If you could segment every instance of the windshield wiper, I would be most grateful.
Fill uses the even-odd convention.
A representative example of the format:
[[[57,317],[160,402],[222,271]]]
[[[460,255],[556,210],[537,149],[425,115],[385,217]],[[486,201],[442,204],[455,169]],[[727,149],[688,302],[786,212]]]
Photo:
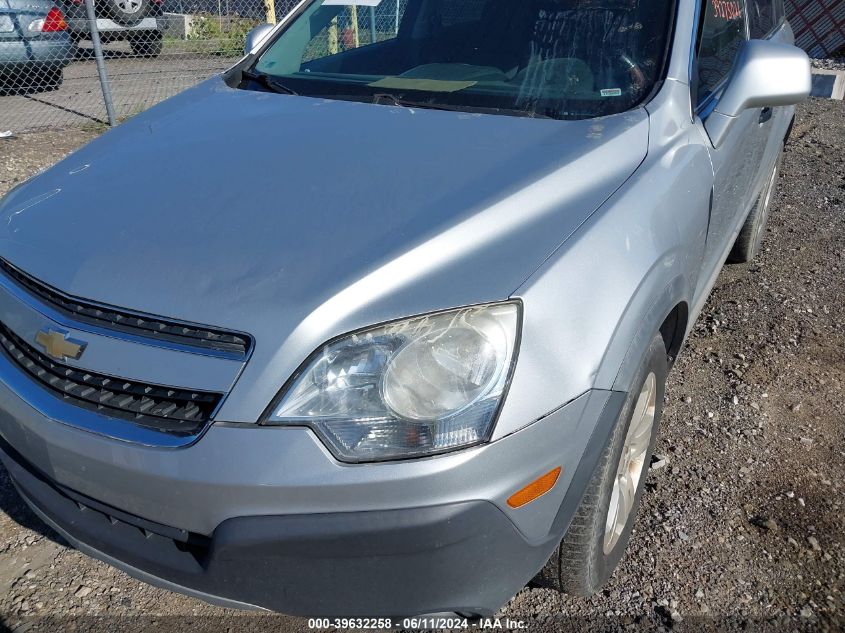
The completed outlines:
[[[411,108],[430,109],[452,111],[467,111],[472,109],[466,106],[461,106],[422,101],[417,101],[406,99],[390,93],[376,93],[373,96],[373,104],[383,104],[387,102],[392,105],[403,107]]]
[[[246,70],[242,71],[242,76],[258,83],[264,87],[278,93],[298,96],[297,92],[280,82],[274,77],[265,73],[258,73],[253,71]]]
[[[374,93],[372,103],[377,104],[382,104],[387,103],[401,107],[440,110],[458,112],[463,112],[487,114],[497,114],[506,113],[510,115],[529,118],[536,118],[549,119],[554,118],[547,115],[530,111],[490,107],[448,104],[425,101],[416,101],[407,99],[391,93]]]

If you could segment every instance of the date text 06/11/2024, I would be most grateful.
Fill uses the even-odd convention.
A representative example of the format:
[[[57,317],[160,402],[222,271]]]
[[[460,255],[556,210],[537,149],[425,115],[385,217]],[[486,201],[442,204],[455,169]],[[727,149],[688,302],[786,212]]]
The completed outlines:
[[[400,626],[405,629],[466,629],[489,630],[517,630],[526,629],[528,625],[524,621],[507,618],[484,618],[473,620],[457,617],[421,617],[403,618],[400,622],[390,618],[312,618],[308,620],[308,628],[317,630],[333,628],[339,629],[380,630],[392,629]]]

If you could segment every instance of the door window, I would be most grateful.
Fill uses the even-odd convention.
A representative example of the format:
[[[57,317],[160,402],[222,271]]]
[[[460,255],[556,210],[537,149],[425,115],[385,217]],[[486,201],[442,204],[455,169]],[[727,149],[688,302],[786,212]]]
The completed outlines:
[[[777,26],[783,21],[785,17],[784,0],[773,0],[773,8],[775,16],[775,22]]]
[[[783,0],[748,0],[748,14],[750,37],[753,39],[764,39],[770,35],[781,22],[783,14]]]
[[[698,103],[702,103],[717,91],[729,74],[738,51],[746,38],[744,8],[742,0],[704,0],[704,12],[702,28],[698,51]]]

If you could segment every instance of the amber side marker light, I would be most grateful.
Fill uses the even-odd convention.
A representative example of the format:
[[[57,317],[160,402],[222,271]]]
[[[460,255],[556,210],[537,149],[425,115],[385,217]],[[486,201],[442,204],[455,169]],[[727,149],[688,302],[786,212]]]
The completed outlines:
[[[560,466],[545,474],[515,493],[507,500],[508,505],[513,508],[518,508],[525,505],[541,496],[551,490],[556,483],[562,470]]]

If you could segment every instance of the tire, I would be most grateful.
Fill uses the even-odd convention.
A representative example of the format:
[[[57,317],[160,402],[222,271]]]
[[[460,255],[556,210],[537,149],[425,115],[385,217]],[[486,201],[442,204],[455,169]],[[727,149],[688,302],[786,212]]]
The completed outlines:
[[[133,26],[137,24],[150,13],[151,7],[150,0],[105,0],[106,9],[109,16],[116,22],[125,26]]]
[[[539,584],[570,594],[586,596],[595,594],[610,577],[624,553],[637,512],[659,427],[669,358],[662,337],[658,334],[652,340],[609,440],[568,531],[538,577]],[[635,412],[640,422],[642,408],[637,406],[646,382],[653,380],[653,419],[647,440],[643,440],[644,453],[628,473],[639,471],[626,520],[622,522],[622,527],[609,531],[614,536],[608,537],[607,527],[610,505],[617,497],[614,487],[629,429],[644,428],[633,423]]]
[[[137,56],[149,58],[154,58],[159,56],[163,47],[163,35],[161,31],[138,31],[129,33],[128,40],[133,54]]]
[[[25,94],[32,93],[49,92],[57,89],[63,84],[63,73],[61,68],[56,68],[50,65],[38,65],[22,73],[18,79],[19,83],[17,88]]]
[[[60,68],[51,68],[47,73],[44,79],[45,90],[50,91],[57,90],[63,85],[63,70]]]
[[[727,261],[731,263],[747,263],[754,259],[759,253],[765,233],[765,228],[767,221],[772,197],[776,188],[782,156],[782,150],[776,159],[772,172],[757,201],[736,239]]]

